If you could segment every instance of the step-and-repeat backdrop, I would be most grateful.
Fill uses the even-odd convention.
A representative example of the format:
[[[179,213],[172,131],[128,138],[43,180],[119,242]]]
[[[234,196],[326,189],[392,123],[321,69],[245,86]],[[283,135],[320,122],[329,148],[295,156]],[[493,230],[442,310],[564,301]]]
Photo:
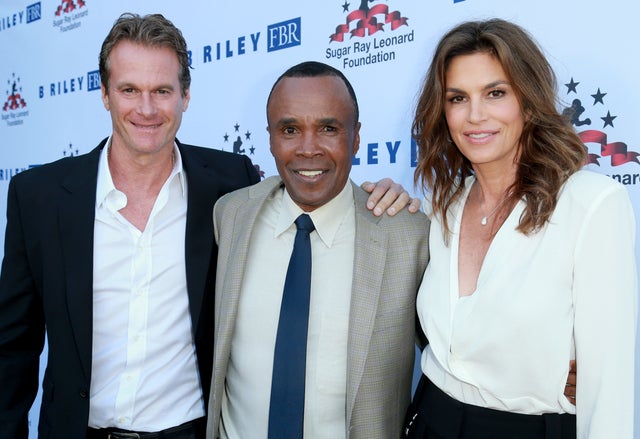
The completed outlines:
[[[361,106],[361,145],[351,173],[356,182],[389,176],[413,190],[413,178],[416,156],[409,131],[419,85],[425,74],[435,43],[448,28],[463,20],[499,17],[514,21],[528,29],[544,49],[557,74],[562,107],[576,109],[573,122],[589,149],[591,168],[625,184],[636,208],[640,210],[640,135],[637,126],[640,119],[640,66],[636,35],[640,6],[630,0],[521,0],[350,0],[246,2],[150,0],[129,1],[63,0],[16,0],[0,2],[0,92],[0,212],[5,212],[7,184],[16,173],[57,159],[87,152],[110,133],[110,119],[101,102],[98,57],[100,46],[113,22],[123,12],[162,13],[182,29],[190,49],[192,72],[191,102],[178,135],[185,142],[248,155],[267,177],[277,172],[269,152],[264,103],[272,83],[285,68],[304,60],[320,60],[341,69],[353,83]],[[0,216],[0,230],[4,230],[5,216]]]

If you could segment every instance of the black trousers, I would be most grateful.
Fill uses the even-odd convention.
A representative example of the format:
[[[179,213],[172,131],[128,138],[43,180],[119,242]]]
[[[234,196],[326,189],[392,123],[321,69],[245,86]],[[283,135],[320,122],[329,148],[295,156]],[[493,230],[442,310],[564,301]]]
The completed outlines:
[[[576,421],[574,415],[562,414],[526,415],[484,408],[459,402],[443,392],[423,374],[407,414],[401,437],[409,439],[534,439],[576,439]]]

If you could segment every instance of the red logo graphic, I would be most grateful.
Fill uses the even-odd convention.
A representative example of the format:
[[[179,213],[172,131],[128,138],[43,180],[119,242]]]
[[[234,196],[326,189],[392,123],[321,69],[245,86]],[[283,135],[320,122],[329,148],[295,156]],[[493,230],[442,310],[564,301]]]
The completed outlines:
[[[56,16],[60,16],[62,13],[66,14],[71,12],[76,9],[84,7],[87,3],[83,0],[77,0],[77,5],[74,0],[62,0],[62,2],[57,8],[55,14]]]
[[[346,19],[346,23],[338,25],[334,34],[330,35],[330,42],[336,41],[339,42],[344,42],[344,35],[349,34],[353,37],[361,37],[370,36],[379,31],[384,29],[385,24],[389,24],[392,31],[393,31],[404,25],[407,25],[408,17],[403,17],[399,11],[390,11],[388,6],[384,4],[377,4],[369,9],[368,3],[376,0],[362,0],[359,8],[349,13]],[[345,2],[343,6],[344,11],[347,11],[349,4]]]
[[[611,156],[611,166],[619,166],[626,163],[633,162],[640,164],[638,159],[639,153],[632,151],[628,151],[626,143],[622,142],[617,142],[607,143],[607,134],[598,130],[587,130],[582,132],[578,133],[583,143],[598,143],[601,147],[601,156],[590,153],[588,155],[587,164],[595,164],[599,166],[600,164],[597,160],[603,156]]]
[[[19,86],[20,79],[15,77],[15,73],[12,79],[7,81],[11,87],[11,91],[10,95],[7,91],[8,97],[3,106],[3,111],[14,110],[26,107],[26,103],[20,94],[21,90],[21,86]]]
[[[610,157],[611,163],[613,167],[632,162],[640,164],[638,158],[640,154],[633,151],[628,151],[628,147],[626,143],[618,141],[609,143],[607,139],[607,134],[603,130],[608,127],[614,128],[614,121],[618,116],[612,115],[610,110],[604,111],[606,109],[605,100],[606,93],[597,88],[597,92],[589,95],[593,99],[593,103],[588,111],[585,107],[590,99],[576,96],[573,100],[570,107],[564,108],[563,115],[568,118],[572,125],[576,127],[591,126],[596,123],[598,119],[602,120],[603,125],[602,130],[596,129],[588,129],[577,133],[584,144],[595,143],[600,144],[600,155],[589,153],[585,164],[593,164],[600,166],[599,159],[603,157]],[[564,84],[567,88],[567,94],[573,93],[578,95],[578,86],[580,83],[571,78],[569,83]],[[597,118],[587,117],[588,113],[597,112],[602,116]]]

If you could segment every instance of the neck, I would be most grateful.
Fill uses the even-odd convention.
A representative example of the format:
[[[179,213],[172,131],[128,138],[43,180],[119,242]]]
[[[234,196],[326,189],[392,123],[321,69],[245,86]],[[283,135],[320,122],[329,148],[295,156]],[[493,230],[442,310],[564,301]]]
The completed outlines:
[[[114,184],[119,189],[126,193],[133,188],[137,190],[148,190],[155,192],[159,190],[172,172],[175,162],[175,155],[172,147],[169,151],[162,151],[155,154],[137,157],[132,156],[121,149],[115,149],[110,146],[107,155],[109,167]]]

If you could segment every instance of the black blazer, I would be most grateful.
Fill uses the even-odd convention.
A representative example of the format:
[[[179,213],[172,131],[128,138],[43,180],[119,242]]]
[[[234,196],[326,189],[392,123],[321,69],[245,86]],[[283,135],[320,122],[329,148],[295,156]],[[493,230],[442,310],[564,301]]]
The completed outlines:
[[[39,438],[85,438],[88,423],[92,343],[93,239],[98,165],[100,152],[106,143],[106,138],[91,153],[58,161],[17,174],[10,182],[7,203],[7,222],[4,256],[0,278],[0,438],[26,438],[28,434],[27,416],[37,392],[39,356],[42,352],[46,327],[48,346],[48,360],[43,382],[43,396],[39,425]],[[258,182],[260,178],[248,157],[211,149],[178,143],[188,183],[188,205],[186,227],[186,273],[189,302],[203,395],[206,403],[209,394],[212,366],[213,332],[213,302],[217,248],[213,239],[212,207],[219,197],[231,191]]]

